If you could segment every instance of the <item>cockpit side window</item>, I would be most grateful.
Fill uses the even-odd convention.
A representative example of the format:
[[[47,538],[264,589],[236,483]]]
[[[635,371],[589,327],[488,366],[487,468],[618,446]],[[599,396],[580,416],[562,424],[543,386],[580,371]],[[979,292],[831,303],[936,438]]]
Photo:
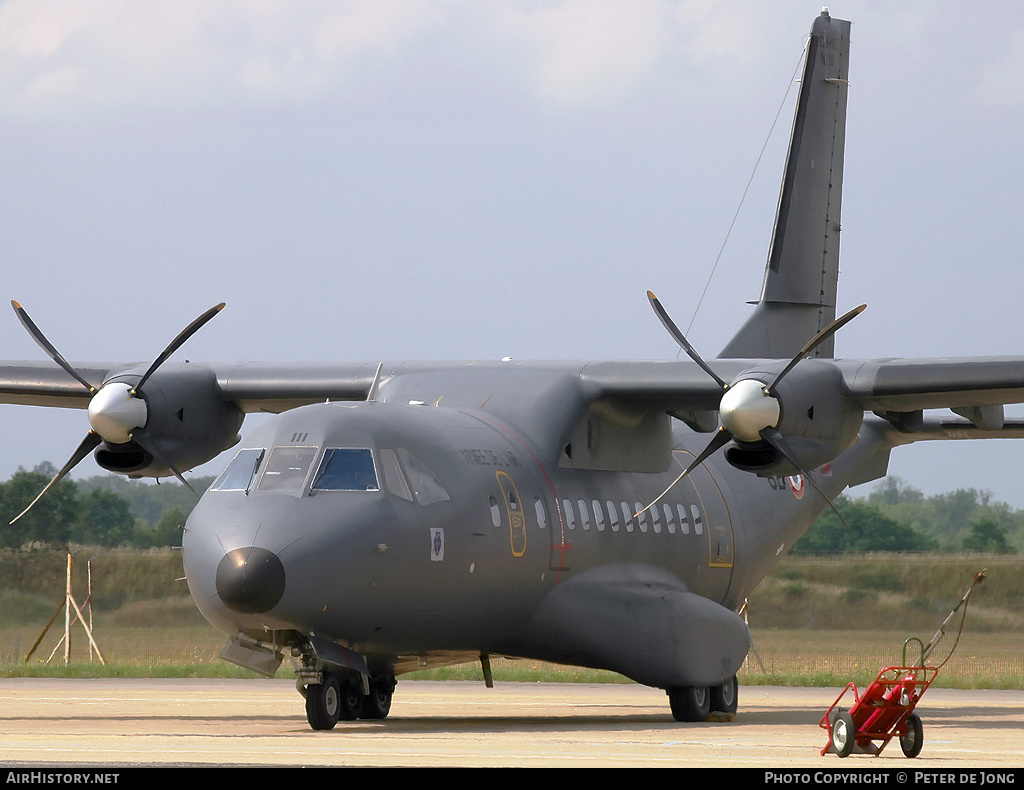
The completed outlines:
[[[279,446],[274,448],[271,452],[261,479],[257,487],[257,491],[300,491],[309,469],[316,454],[317,448],[309,447]]]
[[[211,490],[248,492],[266,451],[261,448],[239,450],[219,477],[211,487]]]
[[[399,464],[396,454],[392,449],[380,449],[380,460],[387,488],[389,492],[401,498],[411,502],[414,498]]]
[[[421,461],[406,449],[399,448],[398,453],[407,474],[416,502],[422,505],[448,500],[449,496],[446,490],[431,470]]]
[[[326,449],[318,471],[311,488],[318,491],[330,490],[359,491],[378,491],[379,487],[371,450],[364,448],[340,448],[336,449]]]

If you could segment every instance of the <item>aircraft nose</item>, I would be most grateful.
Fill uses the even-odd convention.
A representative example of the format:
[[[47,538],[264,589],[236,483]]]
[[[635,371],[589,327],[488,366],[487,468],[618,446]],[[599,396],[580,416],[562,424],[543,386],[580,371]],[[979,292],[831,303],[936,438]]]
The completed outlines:
[[[233,549],[221,559],[216,569],[216,584],[217,594],[226,607],[236,612],[247,614],[255,614],[269,611],[282,599],[285,586],[285,570],[278,556],[269,550],[257,547]]]

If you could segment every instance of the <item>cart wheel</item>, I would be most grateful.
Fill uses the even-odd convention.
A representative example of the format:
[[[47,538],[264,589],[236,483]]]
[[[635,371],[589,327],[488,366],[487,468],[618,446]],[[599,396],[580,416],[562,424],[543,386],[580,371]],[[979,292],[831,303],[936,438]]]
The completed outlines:
[[[839,757],[844,758],[851,754],[855,743],[856,733],[856,727],[851,715],[847,711],[841,711],[832,723],[831,734],[832,748]]]
[[[900,745],[904,755],[908,758],[913,758],[919,755],[923,745],[923,726],[920,717],[915,713],[910,713],[905,721],[906,729],[906,734],[899,737]]]

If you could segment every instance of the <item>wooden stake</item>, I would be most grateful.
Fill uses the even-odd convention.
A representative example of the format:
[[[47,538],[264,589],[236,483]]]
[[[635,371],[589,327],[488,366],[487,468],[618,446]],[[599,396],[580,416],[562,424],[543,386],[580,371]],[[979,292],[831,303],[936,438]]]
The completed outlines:
[[[66,666],[69,662],[70,656],[71,635],[70,633],[71,625],[71,606],[65,606],[65,629],[64,652],[64,662]],[[66,587],[66,601],[70,602],[72,594],[72,556],[69,552],[67,556]]]
[[[53,624],[64,607],[66,603],[66,598],[60,604],[36,641],[26,656],[25,661],[27,662],[38,647],[48,631]]]
[[[88,574],[88,597],[85,602],[89,612],[89,620],[88,624],[72,593],[72,555],[68,553],[67,562],[65,597],[26,656],[25,661],[29,660],[60,613],[63,608],[65,612],[65,625],[64,634],[52,651],[46,663],[51,660],[63,642],[64,650],[64,665],[70,664],[70,644],[71,628],[75,623],[80,621],[87,634],[90,646],[90,660],[94,650],[101,663],[106,664],[92,634],[92,604],[91,561],[87,562]],[[74,619],[71,614],[73,608],[75,613]]]
[[[92,588],[91,565],[91,559],[87,563],[88,595],[86,603],[89,615],[88,630],[90,634],[90,660],[92,660],[93,644],[91,633],[93,628],[92,605]]]

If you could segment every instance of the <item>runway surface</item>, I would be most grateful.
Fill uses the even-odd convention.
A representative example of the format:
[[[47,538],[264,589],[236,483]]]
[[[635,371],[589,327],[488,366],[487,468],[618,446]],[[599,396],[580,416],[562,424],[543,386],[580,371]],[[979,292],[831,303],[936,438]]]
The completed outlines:
[[[924,721],[924,749],[917,759],[907,760],[895,741],[879,757],[819,755],[828,738],[817,722],[841,690],[767,687],[740,687],[740,710],[733,722],[679,724],[672,720],[664,692],[635,685],[500,683],[488,690],[483,683],[408,681],[399,684],[388,720],[343,722],[330,732],[313,732],[307,725],[302,700],[289,680],[0,679],[0,766],[271,765],[275,766],[704,767],[935,770],[974,768],[1015,768],[1024,765],[1020,750],[1024,705],[1024,691],[965,691],[930,688],[916,709]]]

